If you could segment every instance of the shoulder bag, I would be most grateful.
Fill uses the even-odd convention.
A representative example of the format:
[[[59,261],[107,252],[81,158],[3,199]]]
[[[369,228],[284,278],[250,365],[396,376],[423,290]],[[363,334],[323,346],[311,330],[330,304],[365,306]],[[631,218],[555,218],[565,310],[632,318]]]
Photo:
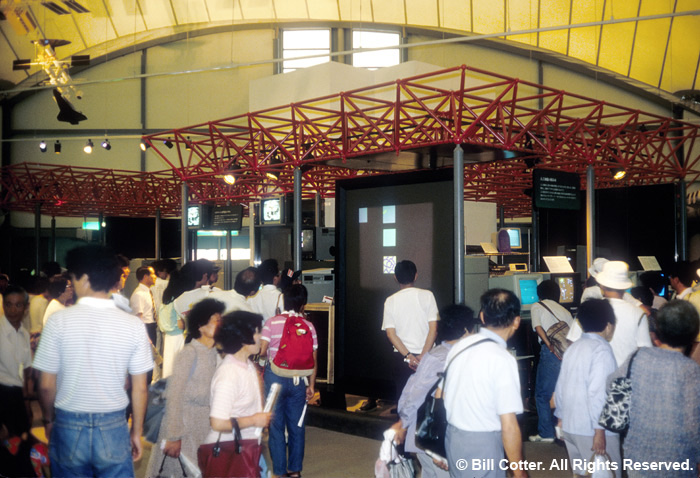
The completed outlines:
[[[626,375],[615,379],[611,383],[606,398],[605,403],[598,422],[601,426],[610,431],[622,434],[626,433],[629,427],[630,420],[629,413],[632,392],[631,375],[632,363],[638,352],[637,350],[631,357]]]
[[[197,452],[198,462],[203,478],[224,477],[249,478],[261,478],[260,459],[262,446],[257,439],[242,439],[237,419],[233,418],[231,420],[233,431],[234,441],[220,442],[221,432],[215,444],[204,444],[199,447]]]
[[[454,356],[446,368],[427,395],[424,402],[417,411],[417,421],[415,437],[415,442],[418,447],[424,450],[431,455],[437,455],[442,458],[446,458],[445,439],[447,424],[446,412],[443,398],[437,398],[433,395],[438,387],[441,383],[444,397],[444,386],[448,370],[450,366],[459,355],[470,348],[478,344],[489,341],[496,342],[488,338],[473,343],[466,347]]]
[[[544,307],[557,321],[557,322],[548,328],[545,333],[556,354],[560,360],[570,344],[569,340],[566,338],[569,332],[570,328],[566,322],[559,319],[543,301],[537,302]]]

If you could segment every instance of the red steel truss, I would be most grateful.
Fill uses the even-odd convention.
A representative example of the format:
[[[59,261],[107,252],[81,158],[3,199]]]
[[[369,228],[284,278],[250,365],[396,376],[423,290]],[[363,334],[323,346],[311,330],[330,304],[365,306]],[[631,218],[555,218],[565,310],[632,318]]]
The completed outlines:
[[[269,194],[292,192],[294,169],[299,166],[303,173],[303,195],[334,196],[334,181],[360,175],[389,173],[361,168],[365,158],[409,151],[440,151],[442,168],[451,164],[452,149],[459,144],[465,149],[465,200],[497,202],[509,217],[531,214],[531,201],[526,192],[531,188],[533,167],[578,172],[585,188],[585,171],[590,164],[595,168],[596,188],[669,183],[681,179],[691,182],[700,176],[700,148],[697,125],[600,101],[470,67],[462,66],[229,118],[145,136],[145,140],[172,170],[166,173],[101,172],[107,177],[114,175],[124,181],[133,176],[136,183],[166,181],[170,187],[155,188],[153,197],[144,203],[144,194],[134,200],[115,193],[111,198],[122,202],[84,202],[82,194],[89,196],[90,188],[76,188],[74,210],[102,206],[144,214],[159,205],[168,214],[179,209],[179,181],[187,181],[194,202],[247,202]],[[12,193],[12,201],[3,200],[2,206],[12,208],[31,200],[32,190]],[[622,183],[612,180],[611,167],[625,167],[628,176]],[[231,171],[238,177],[235,186],[223,184],[222,174]],[[498,160],[473,159],[475,150],[493,153]],[[34,182],[26,180],[21,183],[31,186]]]

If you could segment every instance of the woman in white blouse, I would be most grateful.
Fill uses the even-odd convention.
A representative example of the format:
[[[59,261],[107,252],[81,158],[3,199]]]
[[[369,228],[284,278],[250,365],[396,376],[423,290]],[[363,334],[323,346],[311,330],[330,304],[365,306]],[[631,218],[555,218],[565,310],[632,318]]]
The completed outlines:
[[[262,317],[258,314],[241,311],[235,311],[223,317],[220,326],[215,335],[215,340],[218,347],[225,355],[222,362],[218,367],[211,382],[211,401],[210,418],[211,430],[204,443],[215,443],[220,436],[220,442],[233,441],[232,422],[235,418],[241,431],[242,439],[257,439],[256,429],[268,427],[272,413],[263,411],[260,377],[249,357],[260,352]]]

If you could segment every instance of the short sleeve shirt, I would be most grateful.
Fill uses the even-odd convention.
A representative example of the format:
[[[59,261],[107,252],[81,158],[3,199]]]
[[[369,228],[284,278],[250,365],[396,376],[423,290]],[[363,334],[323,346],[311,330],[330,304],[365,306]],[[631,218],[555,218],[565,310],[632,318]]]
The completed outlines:
[[[22,324],[17,330],[12,326],[4,315],[0,317],[0,384],[8,386],[22,387],[23,383],[23,373],[24,369],[30,367],[32,361],[29,334]]]
[[[397,292],[386,299],[384,306],[382,330],[394,327],[396,334],[410,352],[416,354],[421,353],[429,331],[429,322],[438,320],[438,310],[434,296],[431,291],[414,287],[408,287]]]

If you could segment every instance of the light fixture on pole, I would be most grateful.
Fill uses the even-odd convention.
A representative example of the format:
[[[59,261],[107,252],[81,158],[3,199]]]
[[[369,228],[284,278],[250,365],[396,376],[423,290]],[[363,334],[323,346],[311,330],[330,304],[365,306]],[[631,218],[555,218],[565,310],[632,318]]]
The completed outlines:
[[[47,150],[47,146],[45,141],[43,140],[42,140],[39,145],[39,148],[42,153],[45,153]]]
[[[89,138],[83,149],[86,154],[91,154],[93,150],[93,146],[94,146],[91,140]]]
[[[111,145],[108,139],[106,138],[105,138],[101,145],[105,150],[111,150]]]
[[[55,154],[60,154],[61,152],[61,144],[59,140],[56,140],[55,144],[54,145],[54,150]]]

